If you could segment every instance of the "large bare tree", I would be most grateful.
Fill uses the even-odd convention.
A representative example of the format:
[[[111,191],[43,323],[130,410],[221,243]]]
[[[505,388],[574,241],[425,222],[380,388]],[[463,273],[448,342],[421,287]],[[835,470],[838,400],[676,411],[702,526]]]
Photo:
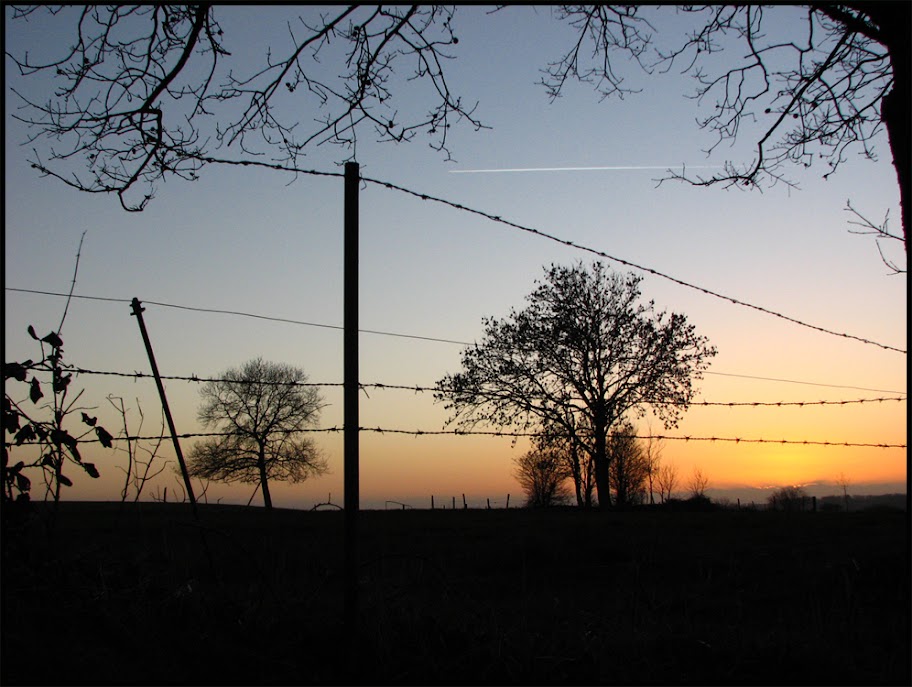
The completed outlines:
[[[459,43],[451,25],[454,9],[441,6],[313,6],[271,38],[271,44],[255,46],[257,62],[233,60],[232,51],[245,45],[246,35],[226,36],[216,15],[231,12],[276,13],[276,7],[225,7],[159,4],[130,5],[24,6],[9,9],[13,21],[36,21],[70,28],[70,43],[38,45],[29,54],[10,56],[22,75],[49,75],[56,87],[40,100],[16,90],[23,106],[16,117],[32,125],[33,167],[84,192],[116,194],[125,210],[142,210],[153,196],[157,182],[172,177],[194,179],[206,163],[259,164],[292,171],[311,148],[327,143],[342,145],[353,159],[358,131],[371,132],[379,141],[402,142],[424,135],[431,146],[448,154],[447,139],[451,124],[464,120],[481,127],[463,101],[451,92],[443,70],[447,47]],[[396,101],[407,93],[416,109],[401,112]]]
[[[900,193],[902,236],[891,232],[887,225],[864,220],[863,226],[878,237],[902,241],[906,249],[910,210],[912,101],[909,96],[912,85],[912,4],[905,2],[856,2],[844,4],[816,3],[800,6],[763,6],[751,4],[656,7],[633,5],[598,5],[560,6],[557,17],[574,28],[576,39],[565,52],[547,65],[542,82],[552,99],[560,96],[569,80],[593,83],[603,98],[622,97],[636,90],[627,85],[631,63],[648,72],[675,70],[693,76],[697,85],[692,98],[708,108],[698,113],[697,125],[715,136],[709,151],[744,137],[753,142],[753,154],[742,162],[727,161],[721,173],[710,175],[671,174],[675,178],[702,186],[721,185],[760,188],[777,183],[796,185],[787,173],[790,165],[809,167],[823,163],[826,179],[855,152],[872,159],[877,155],[872,143],[879,132],[886,129]],[[684,36],[662,37],[657,27],[673,12],[676,31],[685,22]]]
[[[298,482],[327,472],[327,463],[310,438],[300,436],[300,431],[315,425],[322,406],[321,398],[315,386],[305,386],[307,378],[303,371],[293,366],[265,361],[259,358],[246,362],[240,369],[229,369],[216,380],[206,382],[200,390],[202,402],[197,415],[204,426],[219,429],[223,434],[197,443],[190,452],[187,465],[191,476],[219,481],[258,484],[262,490],[265,508],[272,509],[269,480]]]
[[[622,418],[642,416],[648,406],[667,427],[674,426],[695,394],[694,381],[699,380],[716,351],[681,314],[655,313],[653,302],[639,303],[641,278],[633,274],[619,274],[597,262],[590,265],[550,266],[527,299],[527,306],[502,320],[487,317],[483,339],[462,351],[462,371],[440,379],[436,397],[452,411],[450,422],[469,428],[479,423],[553,433],[560,428],[592,456],[600,507],[610,505],[608,433]]]
[[[15,89],[21,100],[16,117],[31,125],[32,166],[44,173],[85,192],[116,194],[125,209],[142,210],[153,196],[158,182],[169,177],[194,178],[207,163],[252,164],[294,172],[307,152],[324,143],[343,145],[353,160],[359,130],[389,143],[423,139],[449,157],[448,132],[459,121],[481,129],[475,106],[451,91],[444,67],[457,41],[454,6],[313,6],[268,39],[270,44],[251,46],[255,58],[234,59],[233,52],[251,52],[245,34],[226,35],[216,15],[255,10],[210,5],[145,5],[13,6],[6,10],[11,21],[32,21],[71,31],[69,43],[47,42],[22,55],[7,54],[22,75],[47,78],[41,99]],[[669,177],[703,186],[720,185],[760,188],[777,183],[796,185],[788,167],[824,164],[827,178],[855,152],[874,159],[874,139],[885,128],[900,190],[901,232],[867,218],[873,209],[847,207],[870,235],[907,244],[910,206],[912,106],[910,102],[910,2],[854,2],[765,7],[751,4],[695,6],[587,5],[559,6],[552,11],[576,33],[563,54],[543,57],[543,85],[552,99],[560,96],[571,79],[593,83],[604,98],[622,97],[636,90],[629,85],[630,65],[648,72],[676,70],[696,79],[697,124],[714,136],[710,149],[739,140],[752,142],[752,152],[739,162],[727,160],[721,173],[708,176],[669,172]],[[896,261],[883,257],[893,271],[905,271]],[[276,8],[256,8],[267,15]]]

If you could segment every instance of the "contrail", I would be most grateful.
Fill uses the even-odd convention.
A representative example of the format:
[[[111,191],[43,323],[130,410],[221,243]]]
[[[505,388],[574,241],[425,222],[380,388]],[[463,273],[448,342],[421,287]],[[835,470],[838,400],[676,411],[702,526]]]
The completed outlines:
[[[537,168],[512,168],[490,169],[449,170],[450,173],[497,173],[520,172],[543,172],[566,171],[620,171],[643,170],[666,170],[683,165],[665,165],[663,166],[605,166],[583,167],[559,167]],[[700,169],[719,168],[723,165],[693,165],[687,167],[691,169]]]

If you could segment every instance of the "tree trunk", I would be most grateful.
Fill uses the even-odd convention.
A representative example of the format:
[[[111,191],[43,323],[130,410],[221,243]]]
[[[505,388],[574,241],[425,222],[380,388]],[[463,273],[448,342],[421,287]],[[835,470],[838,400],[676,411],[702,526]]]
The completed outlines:
[[[857,4],[862,11],[868,12],[880,29],[880,38],[889,52],[893,76],[893,83],[890,91],[883,99],[881,105],[881,119],[886,127],[900,191],[901,216],[905,249],[908,253],[908,234],[910,201],[910,172],[912,168],[912,151],[910,147],[910,129],[912,125],[912,104],[910,100],[910,79],[912,75],[912,49],[909,37],[909,27],[912,20],[912,4],[905,2]]]
[[[595,451],[593,457],[596,486],[600,510],[607,510],[611,508],[609,465],[607,453],[606,423],[597,416],[593,424],[595,445]]]
[[[575,493],[578,507],[584,507],[584,501],[582,493],[582,471],[578,449],[575,440],[571,439],[570,446],[571,469],[574,482]]]
[[[265,446],[260,445],[258,460],[258,464],[260,475],[260,481],[264,499],[264,504],[265,508],[271,510],[272,506],[271,496],[269,490],[266,468],[265,451]]]

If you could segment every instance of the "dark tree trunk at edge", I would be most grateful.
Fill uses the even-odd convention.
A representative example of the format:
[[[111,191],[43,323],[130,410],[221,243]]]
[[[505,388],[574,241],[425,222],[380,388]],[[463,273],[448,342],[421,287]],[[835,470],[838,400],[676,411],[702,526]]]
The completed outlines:
[[[912,169],[912,153],[910,135],[912,124],[912,108],[910,86],[912,75],[912,51],[909,31],[912,20],[912,4],[905,2],[856,3],[855,7],[869,15],[880,28],[880,33],[877,37],[889,51],[893,76],[893,83],[890,91],[883,99],[881,105],[881,119],[886,127],[900,191],[901,217],[905,249],[908,253],[908,241],[907,230],[909,225],[910,199],[910,173]]]

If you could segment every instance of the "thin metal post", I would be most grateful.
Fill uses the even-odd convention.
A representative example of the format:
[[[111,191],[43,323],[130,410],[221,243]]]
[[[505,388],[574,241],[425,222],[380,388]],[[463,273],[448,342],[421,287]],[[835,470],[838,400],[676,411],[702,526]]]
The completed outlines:
[[[152,370],[158,389],[164,413],[168,424],[179,465],[192,508],[194,517],[198,518],[197,506],[188,471],[184,459],[162,381],[158,369],[149,337],[147,332],[142,314],[144,310],[139,300],[134,297],[131,303],[132,315],[136,316],[141,334],[146,348]]]
[[[348,658],[349,670],[354,669],[357,661],[358,619],[358,570],[359,564],[358,541],[359,489],[359,401],[358,280],[359,251],[358,246],[359,224],[358,220],[359,164],[349,161],[345,164],[344,189],[344,292],[343,296],[344,408],[344,564],[345,594],[344,605],[345,641],[350,651]]]

